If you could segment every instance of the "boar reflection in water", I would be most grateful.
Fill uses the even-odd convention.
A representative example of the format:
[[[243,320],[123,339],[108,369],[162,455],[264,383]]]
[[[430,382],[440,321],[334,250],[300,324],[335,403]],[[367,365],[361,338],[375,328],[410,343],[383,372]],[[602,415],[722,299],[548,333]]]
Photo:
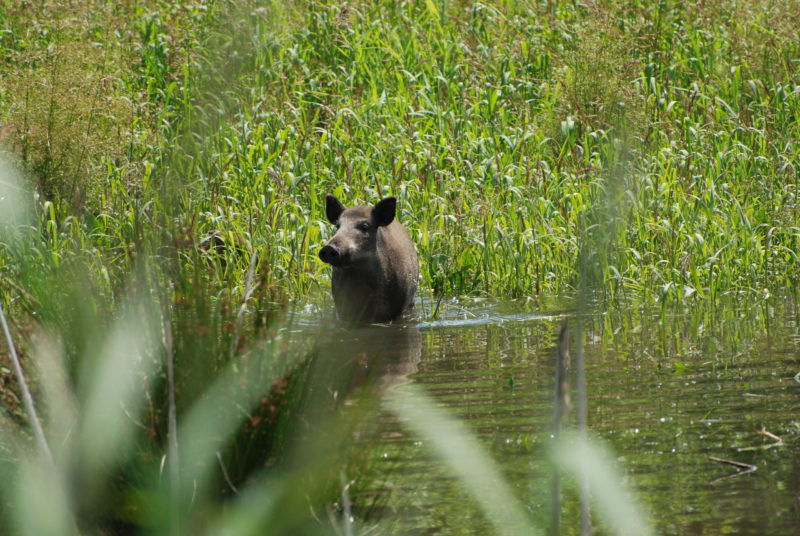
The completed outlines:
[[[332,329],[318,334],[316,348],[311,361],[308,384],[316,387],[308,392],[310,399],[308,406],[318,408],[325,416],[339,402],[355,392],[380,395],[410,381],[409,376],[417,372],[422,350],[422,336],[418,328],[393,324],[380,326],[366,326],[344,329]]]
[[[392,325],[393,326],[367,326],[349,331],[348,335],[340,340],[342,355],[354,360],[355,370],[351,377],[349,390],[369,383],[382,392],[403,384],[409,381],[408,376],[417,372],[421,356],[422,337],[418,328]]]
[[[387,322],[396,318],[413,305],[419,277],[419,268],[416,250],[407,231],[396,219],[396,198],[386,197],[373,207],[363,206],[345,207],[335,196],[327,195],[326,200],[326,215],[328,220],[337,227],[337,231],[319,252],[320,259],[333,266],[332,291],[336,308],[341,320],[349,324]]]

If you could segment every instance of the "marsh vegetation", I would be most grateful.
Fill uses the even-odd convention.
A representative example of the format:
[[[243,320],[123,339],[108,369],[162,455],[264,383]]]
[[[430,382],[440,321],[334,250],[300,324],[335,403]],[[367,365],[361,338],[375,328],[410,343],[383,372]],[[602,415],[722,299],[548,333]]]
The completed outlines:
[[[3,351],[0,464],[3,486],[0,528],[17,534],[133,534],[366,533],[540,530],[555,526],[545,473],[555,466],[565,472],[563,533],[577,533],[579,488],[587,470],[572,457],[546,456],[558,325],[565,317],[572,328],[572,354],[585,348],[589,434],[618,454],[616,473],[593,442],[588,455],[608,486],[591,492],[617,501],[598,505],[600,532],[680,534],[724,521],[697,513],[722,504],[731,513],[758,498],[762,513],[725,519],[737,534],[796,534],[797,458],[797,311],[800,157],[800,7],[796,2],[562,1],[278,1],[234,0],[85,2],[0,0],[0,299],[53,459],[37,443],[10,352]],[[393,196],[419,253],[421,280],[415,316],[391,331],[343,333],[331,324],[330,273],[316,255],[330,233],[325,215],[326,193],[354,206]],[[763,470],[724,481],[719,492],[700,453],[754,464]],[[457,480],[425,481],[440,469]],[[481,494],[490,480],[498,485],[494,498]],[[687,491],[679,508],[664,498]],[[679,456],[664,463],[671,440]]]

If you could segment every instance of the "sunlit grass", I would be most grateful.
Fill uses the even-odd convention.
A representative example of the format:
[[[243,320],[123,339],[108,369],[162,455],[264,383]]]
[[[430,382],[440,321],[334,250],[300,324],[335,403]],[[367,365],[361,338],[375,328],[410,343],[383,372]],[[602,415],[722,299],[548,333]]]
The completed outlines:
[[[57,468],[31,454],[17,415],[3,415],[4,471],[15,479],[6,500],[17,505],[7,516],[22,534],[64,534],[117,522],[153,527],[154,533],[177,531],[171,507],[187,512],[183,526],[251,534],[270,524],[290,532],[305,505],[293,478],[310,473],[290,467],[283,476],[254,470],[281,440],[246,419],[268,415],[260,400],[306,355],[282,338],[282,311],[289,300],[307,301],[327,291],[329,276],[316,251],[331,231],[324,220],[323,196],[331,192],[348,204],[398,196],[400,216],[418,246],[425,295],[509,297],[574,294],[584,281],[611,303],[618,298],[673,306],[742,292],[765,301],[771,292],[798,284],[798,181],[800,165],[800,45],[795,34],[796,8],[765,1],[692,6],[679,2],[628,2],[625,7],[557,2],[269,2],[222,0],[214,4],[124,3],[115,12],[72,6],[78,15],[55,20],[48,11],[23,12],[12,4],[1,5],[0,63],[15,74],[0,79],[0,139],[31,179],[23,183],[0,161],[2,299],[16,333],[40,333],[20,343],[34,354]],[[411,427],[429,439],[498,526],[529,523],[508,492],[499,510],[482,488],[487,477],[502,482],[467,434],[458,440],[439,433],[450,421],[427,421],[414,412]],[[619,532],[647,532],[639,512],[621,509],[627,495],[604,469],[592,479],[612,484],[595,492],[618,501],[600,505]],[[166,359],[175,359],[179,450],[166,456]],[[217,497],[220,463],[244,489],[229,505]],[[577,475],[585,473],[575,460],[598,453],[594,447],[561,461]],[[88,491],[79,505],[68,489],[76,472]],[[220,236],[220,248],[200,247],[210,231]],[[52,505],[49,515],[36,517],[37,500]],[[169,457],[181,460],[181,471],[172,476]],[[329,491],[339,472],[318,486]],[[292,427],[276,416],[275,429]]]
[[[797,74],[790,70],[760,81],[747,64],[725,55],[714,58],[714,70],[703,66],[713,52],[702,27],[665,27],[655,41],[625,37],[623,48],[615,40],[647,30],[662,8],[640,6],[624,12],[584,11],[560,3],[555,19],[539,5],[506,3],[484,7],[433,3],[402,2],[372,5],[306,5],[294,28],[271,30],[268,15],[255,13],[244,23],[251,40],[221,40],[204,56],[188,119],[176,122],[181,143],[158,178],[187,185],[180,202],[196,233],[220,229],[237,247],[260,251],[260,265],[270,267],[265,282],[281,294],[298,297],[326,284],[327,276],[315,253],[326,235],[320,200],[330,191],[351,203],[372,201],[387,193],[399,196],[400,215],[421,251],[423,284],[438,293],[516,296],[567,293],[578,286],[578,235],[608,224],[600,200],[619,195],[601,286],[610,296],[639,296],[651,301],[684,301],[738,291],[759,293],[797,281],[795,190],[798,148],[796,142]],[[724,51],[733,46],[733,34],[714,37]],[[614,73],[587,83],[596,68],[613,69]],[[669,19],[677,26],[684,20],[678,5]],[[796,50],[796,42],[786,40],[781,51]],[[596,49],[602,50],[602,62],[591,61]],[[591,34],[593,44],[573,40]],[[659,39],[670,39],[669,56]],[[614,25],[629,26],[621,35]],[[234,253],[224,256],[237,266]]]
[[[579,236],[607,223],[600,201],[619,191],[614,210],[620,221],[611,232],[601,287],[610,297],[640,297],[648,301],[711,299],[728,292],[758,293],[798,282],[796,194],[798,161],[798,44],[781,24],[772,30],[756,23],[738,23],[712,7],[703,12],[717,34],[699,24],[696,9],[677,4],[633,4],[616,11],[596,4],[587,9],[563,3],[501,2],[491,5],[450,2],[326,3],[272,4],[258,9],[246,2],[225,2],[209,10],[189,13],[187,20],[204,21],[186,41],[205,39],[206,45],[177,56],[165,15],[138,13],[139,59],[123,78],[147,104],[156,138],[130,141],[138,161],[133,168],[107,159],[104,170],[94,168],[92,210],[73,221],[73,199],[49,199],[40,219],[51,257],[63,258],[76,243],[96,256],[92,276],[115,293],[137,259],[168,239],[187,270],[206,271],[206,259],[193,248],[209,232],[217,232],[227,246],[211,254],[225,266],[210,273],[207,281],[221,292],[242,293],[247,265],[254,251],[269,300],[300,299],[327,286],[328,274],[315,254],[328,233],[322,213],[322,197],[331,191],[350,204],[398,195],[401,216],[420,250],[423,286],[446,295],[482,294],[495,296],[560,295],[577,289]],[[776,53],[773,71],[761,58]]]

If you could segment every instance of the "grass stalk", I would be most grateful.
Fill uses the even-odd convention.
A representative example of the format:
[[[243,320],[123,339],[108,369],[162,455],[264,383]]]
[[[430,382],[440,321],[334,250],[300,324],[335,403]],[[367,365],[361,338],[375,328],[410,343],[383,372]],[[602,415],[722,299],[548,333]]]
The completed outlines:
[[[164,341],[165,359],[167,371],[168,403],[168,424],[167,434],[168,446],[168,458],[171,512],[170,513],[170,533],[176,535],[181,533],[180,513],[178,498],[180,494],[180,468],[176,402],[175,393],[174,353],[171,315],[168,311],[164,316]]]
[[[540,530],[532,524],[523,507],[509,488],[497,469],[473,436],[464,430],[455,420],[440,409],[419,389],[408,386],[402,394],[393,394],[389,401],[391,410],[407,421],[408,425],[421,437],[432,445],[435,452],[464,484],[466,490],[470,492],[494,527],[498,534],[541,534]]]
[[[241,331],[248,300],[249,300],[256,287],[253,283],[257,258],[257,253],[254,251],[251,255],[241,304],[238,310],[236,317],[229,355],[232,359],[236,355],[241,339]]]
[[[27,383],[6,318],[2,305],[0,303],[0,319],[8,347],[12,364],[23,399],[23,403],[35,440],[38,449],[43,458],[49,465],[54,466],[54,461],[52,453],[47,441],[40,421],[37,414],[32,396]]]

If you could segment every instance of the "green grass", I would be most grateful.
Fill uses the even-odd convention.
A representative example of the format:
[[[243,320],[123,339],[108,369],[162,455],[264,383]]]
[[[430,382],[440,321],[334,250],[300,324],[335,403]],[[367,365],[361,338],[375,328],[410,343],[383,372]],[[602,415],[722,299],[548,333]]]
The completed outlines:
[[[609,304],[635,302],[675,307],[737,294],[762,298],[798,284],[798,183],[800,176],[800,47],[794,22],[800,15],[795,4],[761,0],[745,4],[725,1],[697,7],[673,0],[659,2],[411,1],[296,2],[232,0],[185,3],[159,1],[25,6],[0,0],[0,142],[26,175],[16,184],[3,163],[0,262],[1,297],[18,333],[41,327],[61,338],[69,387],[79,400],[91,400],[80,388],[98,346],[131,301],[143,304],[159,341],[168,317],[174,330],[181,420],[240,357],[256,355],[257,378],[269,384],[309,355],[281,346],[279,322],[286,304],[328,300],[329,272],[316,253],[331,231],[324,217],[324,195],[332,192],[347,204],[372,203],[387,195],[398,196],[400,214],[420,252],[423,294],[440,296],[567,296],[591,287]],[[166,433],[164,362],[158,342],[149,339],[148,400],[155,438],[139,438],[136,453],[147,458],[141,467],[126,457],[120,475],[147,488],[157,476]],[[286,422],[277,417],[269,429],[242,427],[230,452],[233,473],[244,479],[275,444],[278,451]],[[219,251],[197,247],[211,231],[226,243]],[[25,421],[12,402],[4,416],[18,427]],[[287,407],[298,403],[304,380],[298,380]],[[253,494],[281,503],[267,488]],[[248,285],[248,268],[255,257],[254,280]]]
[[[258,254],[258,272],[273,301],[303,298],[327,285],[328,273],[315,254],[329,232],[323,217],[322,197],[332,191],[348,203],[371,202],[389,194],[400,197],[400,219],[408,226],[420,251],[424,288],[448,295],[478,294],[507,297],[568,294],[578,287],[580,236],[587,237],[601,259],[594,282],[610,297],[636,297],[649,301],[712,298],[726,292],[757,292],[795,284],[798,280],[796,193],[798,177],[798,45],[789,24],[793,8],[765,1],[746,9],[733,4],[699,9],[665,1],[659,4],[497,2],[491,5],[451,2],[304,3],[257,8],[246,2],[226,2],[184,18],[187,46],[177,49],[167,7],[154,4],[155,12],[140,11],[130,33],[136,55],[128,54],[116,75],[139,115],[133,123],[117,122],[119,132],[152,131],[130,138],[128,164],[120,165],[109,150],[121,143],[99,127],[89,135],[112,143],[98,148],[81,181],[90,183],[76,222],[73,184],[64,195],[60,177],[84,161],[61,165],[52,158],[44,175],[34,162],[28,167],[50,205],[42,214],[40,227],[58,229],[44,247],[60,257],[76,243],[98,253],[92,272],[117,288],[137,258],[167,244],[177,250],[177,270],[200,270],[193,244],[215,230],[232,246],[223,253],[225,269],[210,273],[208,282],[221,292],[242,288],[251,251]],[[56,110],[69,106],[54,95]]]
[[[510,2],[481,8],[460,3],[397,2],[347,6],[308,5],[303,22],[289,32],[270,32],[262,19],[251,20],[252,50],[207,86],[228,88],[228,94],[199,95],[193,118],[183,126],[194,138],[175,155],[181,163],[171,169],[191,184],[183,200],[182,212],[207,215],[200,228],[222,228],[261,253],[283,290],[298,297],[327,279],[315,253],[325,234],[320,200],[330,190],[349,202],[371,202],[387,193],[399,196],[402,217],[420,249],[424,286],[447,295],[474,293],[499,296],[568,293],[577,287],[579,236],[603,232],[602,271],[596,283],[610,294],[672,300],[789,285],[797,281],[795,188],[797,179],[797,45],[788,34],[776,32],[774,49],[738,51],[742,34],[752,35],[750,45],[762,48],[757,21],[742,28],[719,13],[704,14],[724,22],[722,35],[710,35],[706,28],[687,26],[697,15],[677,7],[667,13],[642,7],[625,11],[595,6],[591,11],[561,4],[554,17],[541,5]],[[771,72],[753,59],[774,53],[783,53]],[[228,45],[213,50],[224,59],[233,55]],[[661,31],[651,38],[654,23]]]

